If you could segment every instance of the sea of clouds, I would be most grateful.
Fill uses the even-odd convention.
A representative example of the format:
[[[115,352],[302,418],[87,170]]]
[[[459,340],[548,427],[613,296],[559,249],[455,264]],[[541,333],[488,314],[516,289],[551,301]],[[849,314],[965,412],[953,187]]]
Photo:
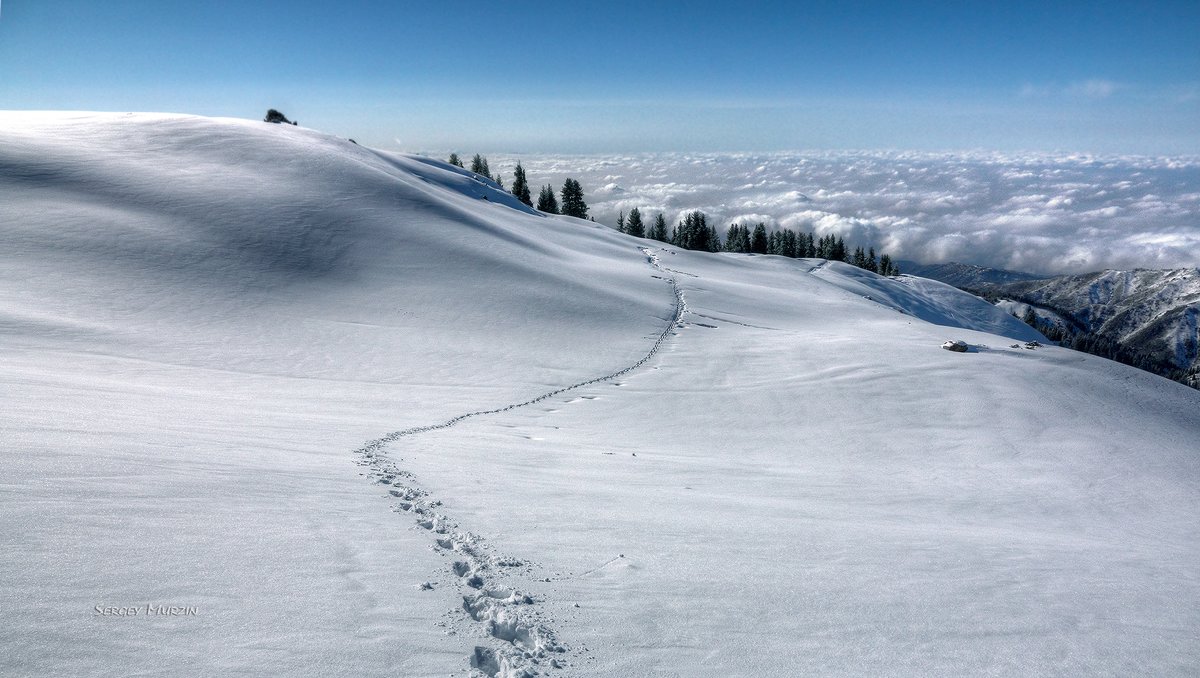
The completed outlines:
[[[1197,267],[1200,263],[1200,158],[1099,157],[1074,154],[940,154],[896,152],[815,152],[767,154],[655,154],[607,156],[492,155],[489,163],[511,188],[513,166],[519,158],[535,194],[542,183],[560,188],[566,176],[581,181],[591,214],[599,222],[615,225],[619,213],[638,207],[648,220],[661,211],[672,225],[691,209],[704,211],[722,232],[731,223],[757,223],[843,236],[849,246],[872,246],[897,258],[927,263],[954,261],[1042,274],[1077,273],[1106,269]]]

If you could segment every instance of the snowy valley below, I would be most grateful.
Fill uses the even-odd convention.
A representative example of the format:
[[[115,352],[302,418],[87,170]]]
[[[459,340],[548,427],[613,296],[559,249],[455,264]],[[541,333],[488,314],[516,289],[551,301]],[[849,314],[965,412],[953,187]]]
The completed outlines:
[[[1200,390],[1067,348],[1025,345],[1045,338],[1003,310],[945,284],[912,276],[887,278],[835,261],[685,251],[582,220],[536,213],[489,181],[433,159],[378,151],[307,129],[250,121],[153,114],[0,113],[0,378],[3,481],[0,485],[0,675],[174,675],[393,676],[1196,675],[1200,655]],[[967,354],[940,349],[947,338],[967,341]]]

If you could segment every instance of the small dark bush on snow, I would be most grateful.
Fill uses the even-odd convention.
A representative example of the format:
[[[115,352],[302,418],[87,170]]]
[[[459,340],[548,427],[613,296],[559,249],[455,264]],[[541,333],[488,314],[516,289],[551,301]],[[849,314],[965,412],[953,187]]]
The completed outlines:
[[[264,121],[270,123],[283,123],[295,125],[298,123],[291,121],[281,112],[272,108],[267,111]]]

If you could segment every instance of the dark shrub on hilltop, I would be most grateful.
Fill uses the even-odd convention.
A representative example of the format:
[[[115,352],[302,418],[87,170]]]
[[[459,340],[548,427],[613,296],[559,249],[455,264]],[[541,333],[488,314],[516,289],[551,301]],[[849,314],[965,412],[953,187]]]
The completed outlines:
[[[273,108],[268,110],[266,116],[264,117],[264,121],[269,123],[298,125],[298,122],[291,121],[281,112]]]

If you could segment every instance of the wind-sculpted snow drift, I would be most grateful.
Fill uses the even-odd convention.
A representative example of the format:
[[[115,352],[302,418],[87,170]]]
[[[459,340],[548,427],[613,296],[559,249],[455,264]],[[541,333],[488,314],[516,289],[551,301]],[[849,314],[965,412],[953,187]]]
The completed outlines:
[[[0,675],[109,675],[135,664],[153,673],[406,676],[857,675],[1195,674],[1200,601],[1198,392],[1118,364],[1047,345],[1016,319],[974,297],[920,278],[887,279],[833,262],[680,251],[579,220],[535,214],[487,179],[427,158],[378,151],[299,127],[167,115],[0,113],[0,393],[4,393],[0,581]],[[197,612],[177,617],[129,613],[175,607]],[[969,352],[941,351],[942,342],[962,339]]]

